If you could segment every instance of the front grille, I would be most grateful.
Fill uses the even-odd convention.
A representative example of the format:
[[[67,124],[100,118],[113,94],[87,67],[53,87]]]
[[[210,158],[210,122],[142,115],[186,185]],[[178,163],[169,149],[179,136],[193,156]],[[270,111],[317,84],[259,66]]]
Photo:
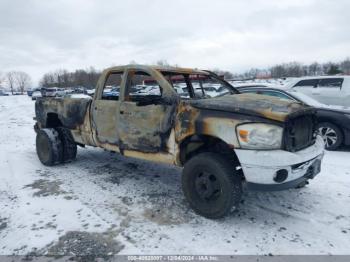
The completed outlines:
[[[301,150],[315,143],[316,137],[316,132],[317,122],[315,114],[309,114],[289,119],[286,124],[284,134],[284,145],[286,150],[293,152]]]

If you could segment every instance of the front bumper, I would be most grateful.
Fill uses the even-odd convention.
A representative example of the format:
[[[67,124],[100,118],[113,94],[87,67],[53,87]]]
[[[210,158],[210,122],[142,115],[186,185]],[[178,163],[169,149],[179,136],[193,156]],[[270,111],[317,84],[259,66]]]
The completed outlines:
[[[295,187],[307,180],[312,178],[320,172],[321,164],[324,152],[324,144],[322,138],[318,136],[314,145],[297,152],[290,152],[282,150],[252,150],[236,149],[235,151],[241,164],[248,189],[269,191],[282,190]],[[283,174],[282,181],[279,174]]]

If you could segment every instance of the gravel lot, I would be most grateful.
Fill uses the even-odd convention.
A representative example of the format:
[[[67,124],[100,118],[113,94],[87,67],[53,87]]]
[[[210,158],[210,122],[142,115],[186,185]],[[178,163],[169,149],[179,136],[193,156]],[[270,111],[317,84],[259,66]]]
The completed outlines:
[[[306,188],[279,192],[246,192],[239,210],[222,220],[212,221],[195,215],[184,200],[180,185],[180,177],[181,169],[122,157],[116,154],[95,148],[79,148],[77,160],[75,162],[49,168],[42,165],[37,158],[35,150],[35,134],[33,129],[34,103],[26,96],[0,97],[0,255],[18,254],[83,255],[144,254],[350,254],[350,149],[334,152],[327,152],[322,167],[322,172]]]

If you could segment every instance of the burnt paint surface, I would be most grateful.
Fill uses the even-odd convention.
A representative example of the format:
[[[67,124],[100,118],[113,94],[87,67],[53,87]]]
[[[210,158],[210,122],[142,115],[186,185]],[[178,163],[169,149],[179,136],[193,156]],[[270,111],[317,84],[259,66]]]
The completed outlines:
[[[62,125],[70,129],[73,129],[80,125],[84,123],[84,119],[86,115],[88,109],[92,99],[78,98],[38,98],[35,104],[35,109],[37,121],[40,122],[42,127],[46,127],[47,122],[49,114],[56,114]]]
[[[116,67],[105,70],[97,84],[94,100],[91,105],[91,99],[71,99],[67,98],[49,99],[39,99],[36,103],[36,116],[40,126],[45,127],[47,113],[56,113],[64,126],[71,129],[74,139],[79,143],[106,148],[106,149],[116,151],[128,156],[181,165],[179,157],[182,142],[191,137],[203,135],[217,138],[226,143],[232,148],[239,147],[235,131],[237,125],[247,122],[261,122],[274,123],[282,125],[291,115],[309,110],[309,108],[297,103],[285,102],[275,98],[252,94],[244,94],[225,96],[216,98],[196,100],[181,100],[172,87],[162,75],[159,70],[172,70],[176,72],[203,73],[207,72],[188,69],[151,67],[147,66],[130,65],[123,67]],[[98,104],[104,108],[103,103],[97,96],[101,95],[105,79],[111,71],[144,70],[152,75],[163,89],[162,100],[156,103],[139,106],[135,103],[124,101],[123,85],[125,85],[125,78],[122,83],[119,105],[109,110],[104,110],[102,117],[91,112],[96,109]],[[109,130],[104,136],[99,135],[100,130]]]
[[[137,106],[137,104],[129,102],[125,102],[122,106],[123,113],[120,117],[119,125],[120,127],[119,131],[121,143],[119,147],[123,150],[129,149],[130,150],[139,150],[143,152],[167,152],[167,147],[166,142],[171,130],[174,117],[174,111],[175,105],[159,104],[154,104],[142,106]]]
[[[119,143],[119,136],[117,130],[118,118],[118,114],[120,105],[120,101],[104,100],[96,100],[92,109],[93,111],[92,117],[94,125],[93,128],[96,132],[96,137],[100,143],[104,143],[117,144]]]
[[[305,108],[302,104],[294,102],[286,101],[274,97],[252,94],[244,93],[246,94],[228,95],[224,96],[210,99],[203,99],[194,101],[193,100],[191,104],[196,107],[205,109],[222,111],[252,115],[258,116],[283,122],[286,118],[289,115],[299,111]]]

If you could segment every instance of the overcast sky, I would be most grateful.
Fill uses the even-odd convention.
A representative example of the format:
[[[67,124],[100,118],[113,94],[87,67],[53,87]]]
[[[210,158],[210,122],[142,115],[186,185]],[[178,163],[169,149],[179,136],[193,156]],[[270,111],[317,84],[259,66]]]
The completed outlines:
[[[28,72],[36,82],[44,72],[62,68],[70,70],[92,66],[101,69],[112,65],[125,64],[131,61],[150,64],[164,58],[170,63],[188,67],[209,68],[218,68],[237,72],[241,72],[252,67],[267,67],[276,63],[295,61],[306,63],[317,61],[323,62],[340,60],[350,55],[350,35],[349,22],[350,0],[329,1],[323,0],[316,1],[310,0],[233,0],[175,0],[106,0],[102,1],[82,0],[57,0],[53,1],[37,0],[0,0],[0,71],[21,70]]]

